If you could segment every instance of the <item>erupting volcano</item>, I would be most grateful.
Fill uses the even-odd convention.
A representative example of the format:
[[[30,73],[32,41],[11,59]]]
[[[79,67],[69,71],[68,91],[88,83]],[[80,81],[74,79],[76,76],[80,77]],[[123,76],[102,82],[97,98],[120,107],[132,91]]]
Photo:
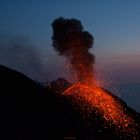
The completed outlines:
[[[140,140],[140,114],[134,110],[127,106],[127,104],[121,99],[102,87],[101,82],[95,78],[94,67],[95,57],[89,51],[93,43],[93,36],[82,28],[83,27],[80,21],[75,19],[70,19],[58,18],[52,23],[53,31],[53,46],[60,55],[64,55],[67,59],[69,63],[74,83],[73,84],[63,78],[59,78],[56,80],[44,85],[33,80],[21,73],[1,65],[0,66],[0,110],[1,114],[0,125],[1,132],[0,139],[28,139],[32,140],[36,139],[41,140],[64,140],[68,139],[85,140]]]
[[[119,138],[129,136],[130,139],[138,139],[137,130],[138,125],[135,121],[131,115],[129,115],[125,108],[124,108],[122,104],[114,95],[107,91],[96,85],[96,80],[94,76],[94,70],[93,65],[95,61],[95,57],[89,51],[89,50],[92,46],[93,42],[93,36],[89,33],[88,32],[83,30],[83,27],[80,21],[75,19],[65,19],[61,17],[55,20],[52,25],[53,29],[53,47],[58,51],[60,55],[63,55],[67,57],[70,63],[71,67],[71,68],[76,72],[72,74],[75,75],[76,73],[77,80],[77,84],[74,85],[69,88],[62,93],[62,95],[69,99],[72,103],[74,106],[76,110],[78,110],[89,125],[90,128],[90,126],[89,122],[92,122],[92,115],[93,111],[96,114],[100,115],[103,120],[104,124],[103,123],[104,127],[109,127],[115,129],[116,133],[121,136]]]

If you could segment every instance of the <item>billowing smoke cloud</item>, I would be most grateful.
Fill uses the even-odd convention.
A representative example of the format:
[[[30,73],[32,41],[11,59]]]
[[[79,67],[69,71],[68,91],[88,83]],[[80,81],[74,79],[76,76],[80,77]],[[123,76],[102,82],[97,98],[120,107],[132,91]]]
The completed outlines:
[[[52,23],[53,30],[53,34],[52,38],[53,42],[53,46],[57,52],[59,52],[60,55],[63,55],[67,57],[70,62],[71,65],[73,70],[76,71],[76,74],[78,81],[83,82],[88,81],[89,83],[89,80],[93,79],[93,66],[95,59],[94,55],[92,55],[89,51],[93,44],[93,36],[88,32],[83,30],[83,27],[80,21],[76,19],[65,19],[62,17],[61,17],[57,19]]]

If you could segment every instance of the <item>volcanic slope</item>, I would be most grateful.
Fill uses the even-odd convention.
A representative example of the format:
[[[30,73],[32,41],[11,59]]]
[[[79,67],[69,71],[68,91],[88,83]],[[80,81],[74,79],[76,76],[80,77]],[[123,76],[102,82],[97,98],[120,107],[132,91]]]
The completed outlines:
[[[127,106],[125,102],[124,102],[116,96],[104,89],[97,87],[93,87],[88,85],[80,84],[75,84],[62,93],[64,94],[63,95],[67,97],[72,103],[74,107],[83,117],[86,123],[88,128],[93,131],[90,132],[94,135],[96,136],[92,137],[92,134],[91,137],[96,139],[97,138],[96,133],[97,135],[99,131],[101,138],[103,135],[107,136],[107,132],[106,134],[103,133],[110,129],[114,133],[121,139],[139,139],[139,128],[140,130],[139,123],[139,114]],[[109,139],[110,135],[108,138]]]
[[[83,97],[83,89],[86,96],[91,93],[91,89],[86,89],[88,88],[77,84],[65,90],[62,94],[56,93],[52,87],[46,88],[37,83],[24,75],[18,72],[3,66],[0,66],[0,122],[0,126],[1,132],[0,139],[15,139],[19,140],[24,139],[28,140],[29,139],[47,140],[58,139],[68,139],[89,140],[93,139],[97,140],[104,139],[112,140],[128,139],[132,139],[134,131],[130,132],[130,136],[128,135],[128,131],[122,133],[118,132],[119,128],[115,129],[116,124],[121,124],[123,120],[116,120],[118,116],[109,115],[107,116],[104,114],[109,112],[109,109],[105,110],[100,104],[95,110],[93,103],[90,104],[89,100],[85,100]],[[128,118],[128,122],[139,122],[139,114],[129,107],[122,101],[117,97],[113,97],[113,104],[117,99],[121,107],[117,107],[119,112],[121,108],[125,114],[124,118]],[[106,91],[111,99],[113,95]],[[109,125],[108,118],[113,124]],[[83,109],[82,111],[81,107],[85,108],[88,106],[87,110]],[[121,134],[127,134],[126,138]],[[79,95],[80,99],[79,100],[76,96]],[[101,112],[98,112],[98,108],[100,108]],[[134,128],[129,124],[129,128]],[[88,112],[88,108],[90,111]],[[105,115],[107,118],[106,120]]]

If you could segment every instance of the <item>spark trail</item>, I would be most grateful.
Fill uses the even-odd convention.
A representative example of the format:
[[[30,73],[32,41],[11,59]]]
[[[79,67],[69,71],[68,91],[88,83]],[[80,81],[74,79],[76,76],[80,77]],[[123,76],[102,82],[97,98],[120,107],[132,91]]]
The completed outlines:
[[[65,91],[61,94],[69,98],[70,98],[74,105],[84,116],[84,118],[89,119],[89,118],[92,119],[92,114],[93,110],[97,115],[101,115],[104,120],[105,124],[104,123],[105,127],[110,127],[115,128],[117,133],[120,133],[123,137],[123,135],[126,136],[126,135],[130,137],[134,140],[138,140],[137,137],[137,133],[135,127],[136,126],[135,122],[132,117],[125,113],[125,109],[121,103],[117,100],[110,94],[106,91],[100,88],[96,87],[92,87],[88,85],[78,84],[76,84],[74,85]]]

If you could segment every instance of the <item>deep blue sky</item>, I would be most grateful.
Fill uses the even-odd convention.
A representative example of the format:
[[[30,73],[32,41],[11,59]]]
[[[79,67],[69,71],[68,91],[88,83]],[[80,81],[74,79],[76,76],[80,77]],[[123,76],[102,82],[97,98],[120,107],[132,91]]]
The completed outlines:
[[[44,77],[50,77],[47,79],[55,79],[59,75],[63,74],[62,70],[66,70],[63,68],[62,59],[56,55],[56,53],[51,46],[51,41],[52,31],[51,24],[55,18],[62,16],[66,18],[75,18],[80,19],[85,29],[93,35],[95,40],[94,47],[95,48],[90,51],[95,54],[96,58],[96,62],[97,68],[101,71],[102,75],[105,79],[109,79],[109,83],[115,83],[115,87],[118,87],[118,92],[121,93],[121,97],[125,99],[130,105],[140,111],[139,105],[140,95],[139,96],[140,90],[140,21],[140,0],[0,0],[0,42],[8,41],[12,38],[19,38],[22,40],[27,41],[26,46],[31,47],[31,49],[26,47],[22,50],[13,49],[14,51],[5,50],[5,48],[0,46],[0,50],[2,53],[0,54],[1,60],[0,59],[1,64],[7,65],[20,71],[24,73],[34,79],[44,80]],[[33,58],[34,48],[35,48],[36,53]],[[23,57],[26,53],[29,57]],[[40,70],[41,65],[44,71]],[[11,46],[4,45],[9,48]],[[13,52],[13,54],[9,56],[10,53]],[[33,66],[36,70],[32,70]],[[39,75],[43,72],[42,76]],[[25,59],[21,59],[21,55],[23,58]],[[29,66],[32,66],[29,70]],[[37,62],[39,64],[34,64]],[[22,54],[23,51],[25,54]],[[39,62],[36,60],[39,59]],[[31,54],[28,52],[32,52]],[[37,55],[36,59],[35,55]],[[16,59],[20,57],[20,59]]]

